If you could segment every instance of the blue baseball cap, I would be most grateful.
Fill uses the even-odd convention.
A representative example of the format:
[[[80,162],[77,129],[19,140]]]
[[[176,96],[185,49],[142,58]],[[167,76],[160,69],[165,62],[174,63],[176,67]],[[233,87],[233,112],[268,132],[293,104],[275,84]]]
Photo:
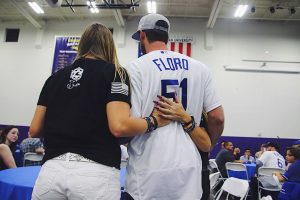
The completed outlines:
[[[300,140],[296,140],[298,141],[293,142],[293,145],[300,145]]]

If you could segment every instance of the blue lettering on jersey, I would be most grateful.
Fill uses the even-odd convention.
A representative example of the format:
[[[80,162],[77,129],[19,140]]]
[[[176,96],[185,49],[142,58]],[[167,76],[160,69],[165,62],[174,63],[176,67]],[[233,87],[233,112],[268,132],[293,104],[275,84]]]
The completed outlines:
[[[152,60],[153,62],[157,67],[160,71],[167,70],[171,70],[173,71],[181,69],[188,70],[188,60],[179,58],[166,58],[166,60],[164,60],[161,58],[157,58]]]

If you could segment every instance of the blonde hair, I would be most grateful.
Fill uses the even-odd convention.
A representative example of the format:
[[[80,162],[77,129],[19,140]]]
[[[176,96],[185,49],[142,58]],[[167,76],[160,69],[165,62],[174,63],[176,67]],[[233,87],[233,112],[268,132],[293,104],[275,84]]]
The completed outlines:
[[[106,61],[115,65],[115,76],[116,78],[116,73],[118,73],[122,82],[124,83],[126,78],[126,72],[125,70],[119,63],[113,38],[111,31],[104,25],[99,23],[94,23],[86,28],[82,35],[79,43],[77,56],[75,60],[76,60],[83,57],[90,56],[94,57],[94,58]]]

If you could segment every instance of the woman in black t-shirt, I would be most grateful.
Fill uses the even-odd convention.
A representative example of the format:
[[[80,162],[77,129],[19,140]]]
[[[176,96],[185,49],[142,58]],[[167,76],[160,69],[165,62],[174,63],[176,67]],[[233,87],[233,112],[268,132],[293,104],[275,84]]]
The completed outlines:
[[[41,170],[33,191],[32,199],[103,199],[108,200],[120,199],[120,177],[119,172],[121,155],[118,137],[125,136],[132,136],[149,132],[170,122],[159,117],[155,110],[152,116],[138,119],[130,116],[130,81],[126,70],[119,65],[116,50],[111,32],[104,25],[96,23],[88,26],[82,35],[78,49],[78,54],[73,64],[57,72],[47,79],[40,94],[35,113],[30,128],[30,136],[35,137],[44,137],[45,154]]]

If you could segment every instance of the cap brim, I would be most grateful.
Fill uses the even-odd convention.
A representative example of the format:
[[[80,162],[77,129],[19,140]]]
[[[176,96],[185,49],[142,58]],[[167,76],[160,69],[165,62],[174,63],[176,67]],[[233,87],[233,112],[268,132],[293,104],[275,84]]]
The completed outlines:
[[[134,39],[138,41],[140,41],[140,31],[135,32],[132,36],[132,39]]]

